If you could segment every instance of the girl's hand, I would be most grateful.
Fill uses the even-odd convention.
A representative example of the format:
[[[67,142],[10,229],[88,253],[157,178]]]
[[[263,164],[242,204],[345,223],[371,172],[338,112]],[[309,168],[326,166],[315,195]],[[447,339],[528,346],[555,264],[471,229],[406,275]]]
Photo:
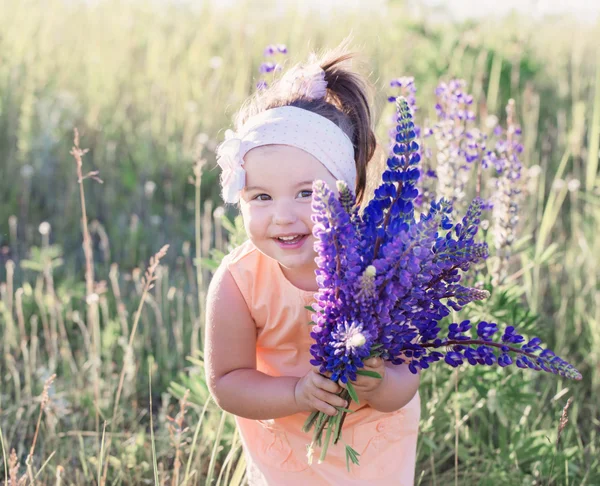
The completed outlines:
[[[357,375],[357,380],[351,382],[358,396],[361,405],[363,405],[363,401],[368,401],[370,395],[377,390],[382,384],[385,377],[385,365],[383,359],[378,357],[376,358],[371,358],[365,361],[363,370],[377,372],[382,378],[368,377],[370,376]],[[345,388],[348,387],[340,381],[339,384]]]
[[[302,411],[312,412],[316,410],[320,411],[332,416],[336,415],[338,411],[334,406],[347,407],[347,402],[336,394],[343,390],[338,384],[320,374],[317,369],[313,369],[298,381],[295,387],[295,397],[296,403]]]

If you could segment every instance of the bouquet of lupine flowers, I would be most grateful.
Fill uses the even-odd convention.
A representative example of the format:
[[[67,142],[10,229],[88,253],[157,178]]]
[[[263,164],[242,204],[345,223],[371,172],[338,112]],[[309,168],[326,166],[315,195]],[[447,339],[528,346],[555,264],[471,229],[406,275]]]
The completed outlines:
[[[542,348],[540,339],[535,337],[528,341],[511,325],[500,331],[496,323],[483,321],[473,325],[467,320],[451,324],[443,331],[439,321],[450,314],[450,308],[459,311],[470,302],[487,298],[487,291],[461,285],[461,274],[488,256],[487,244],[475,241],[484,202],[478,198],[472,201],[460,223],[452,223],[452,203],[446,200],[432,201],[417,220],[414,203],[419,193],[416,187],[420,177],[420,150],[409,104],[402,96],[396,100],[397,123],[395,139],[380,186],[362,213],[356,206],[353,194],[343,182],[338,181],[339,198],[321,181],[314,181],[312,201],[317,269],[318,292],[315,305],[309,308],[313,314],[311,363],[336,382],[340,380],[347,386],[340,394],[345,399],[359,400],[351,382],[360,374],[372,376],[377,374],[362,369],[367,358],[379,357],[394,364],[406,364],[414,374],[440,360],[455,368],[465,362],[473,365],[497,365],[504,367],[514,363],[519,367],[541,370],[578,380],[582,377],[575,368],[549,350]],[[321,412],[311,413],[304,426],[305,433],[314,428],[312,443],[307,447],[310,462],[315,444],[322,447],[319,462],[324,461],[330,441],[337,443],[340,439],[344,419],[349,410],[338,408],[338,414],[332,417]],[[347,464],[358,464],[358,453],[346,445]]]

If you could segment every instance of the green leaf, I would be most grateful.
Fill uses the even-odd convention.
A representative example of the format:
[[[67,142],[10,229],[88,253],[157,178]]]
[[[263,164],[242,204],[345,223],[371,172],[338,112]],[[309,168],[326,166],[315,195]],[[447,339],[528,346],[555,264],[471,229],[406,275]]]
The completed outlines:
[[[34,261],[28,260],[21,260],[20,265],[22,268],[36,271],[40,272],[44,270],[44,265],[40,263]]]
[[[353,464],[359,465],[358,456],[360,456],[360,454],[351,447],[347,444],[345,447],[346,458],[346,462],[347,470],[350,471],[350,466],[349,462],[352,461]]]
[[[334,419],[334,424],[335,428],[334,429],[333,444],[336,444],[341,437],[341,424],[342,414],[338,413]],[[336,407],[339,411],[341,409],[337,407]]]
[[[206,268],[210,270],[215,270],[219,267],[220,263],[216,261],[209,258],[202,258],[201,261],[201,265],[205,268]]]
[[[358,464],[358,456],[360,456],[360,454],[355,450],[351,448],[350,447],[349,451],[351,458],[355,464]]]
[[[316,312],[314,308],[311,306],[304,306],[304,308],[312,312]]]
[[[356,374],[357,373],[359,375],[371,377],[375,378],[382,379],[382,376],[378,373],[373,371],[365,370],[357,370]]]
[[[336,407],[338,406],[334,407],[339,411],[341,412],[345,412],[349,414],[355,413],[355,412],[349,409],[342,407]]]
[[[230,220],[225,214],[221,219],[221,223],[224,228],[227,232],[231,234],[236,232],[236,228],[234,224],[234,221]]]
[[[348,392],[353,401],[355,401],[358,405],[359,403],[359,401],[358,396],[354,388],[354,387],[350,381],[349,380],[346,384]]]

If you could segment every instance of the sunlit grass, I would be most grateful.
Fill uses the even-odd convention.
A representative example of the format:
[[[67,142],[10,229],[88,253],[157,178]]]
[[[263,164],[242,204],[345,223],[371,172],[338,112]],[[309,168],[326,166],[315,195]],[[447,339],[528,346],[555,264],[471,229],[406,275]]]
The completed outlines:
[[[331,21],[289,14],[279,18],[243,5],[231,13],[136,2],[104,1],[95,6],[74,2],[26,0],[2,3],[0,11],[0,249],[0,481],[24,478],[45,484],[127,484],[244,484],[244,463],[232,416],[221,412],[210,398],[204,379],[202,350],[204,297],[215,261],[244,235],[219,207],[213,151],[234,111],[253,89],[264,45],[275,41],[288,44],[291,61],[301,60],[311,47],[333,46],[348,34],[349,24],[379,89],[376,100],[377,132],[385,141],[391,107],[386,106],[385,82],[394,76],[415,75],[422,120],[432,113],[433,88],[441,77],[461,76],[470,84],[481,117],[502,111],[509,97],[515,98],[525,140],[524,165],[541,167],[541,178],[522,211],[522,225],[512,268],[514,278],[488,302],[472,307],[471,316],[521,324],[578,367],[585,377],[580,383],[514,370],[433,369],[424,373],[421,395],[423,406],[416,484],[471,484],[600,484],[599,444],[600,418],[595,399],[600,391],[600,307],[598,303],[600,196],[597,170],[600,129],[600,34],[596,29],[573,26],[568,19],[551,19],[535,25],[518,18],[452,27],[408,19],[396,8],[384,17],[368,14]],[[70,152],[75,125],[81,130],[81,147],[89,147],[79,174]],[[153,289],[145,276],[150,258],[168,243],[170,251],[153,269]],[[569,421],[557,445],[559,419],[570,396]],[[57,374],[42,408],[46,381]],[[83,177],[97,170],[104,185]],[[179,413],[176,442],[170,419]],[[186,390],[185,415],[180,411]]]

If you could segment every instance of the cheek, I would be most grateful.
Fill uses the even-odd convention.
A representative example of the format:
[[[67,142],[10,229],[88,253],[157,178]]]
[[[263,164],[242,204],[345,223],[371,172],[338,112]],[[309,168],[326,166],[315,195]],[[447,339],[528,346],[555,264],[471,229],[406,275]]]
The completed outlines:
[[[265,233],[268,224],[266,223],[267,219],[264,214],[260,210],[260,208],[252,207],[248,205],[242,205],[241,210],[245,229],[247,234],[252,237],[258,237]]]

